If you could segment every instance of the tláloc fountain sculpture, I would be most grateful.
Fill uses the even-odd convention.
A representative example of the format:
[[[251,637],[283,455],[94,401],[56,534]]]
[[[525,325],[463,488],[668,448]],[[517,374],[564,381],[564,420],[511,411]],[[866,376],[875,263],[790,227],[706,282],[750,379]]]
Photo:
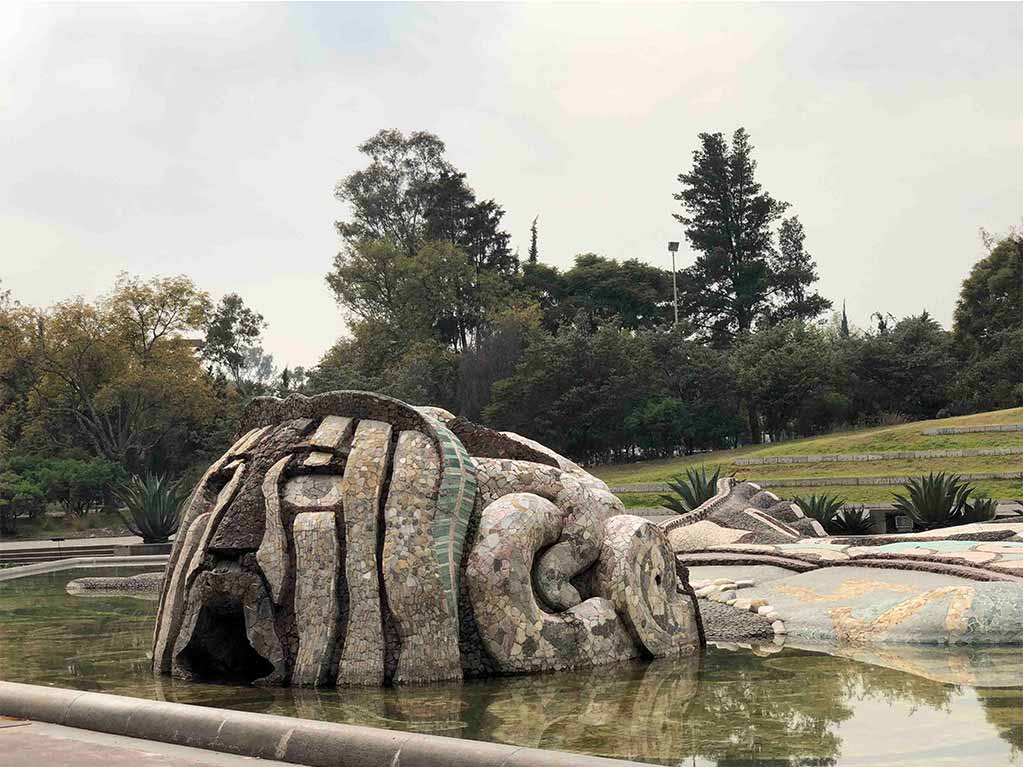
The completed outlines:
[[[703,640],[695,600],[662,527],[626,512],[605,484],[569,460],[528,439],[485,428],[435,408],[417,408],[391,398],[366,392],[340,391],[310,397],[258,398],[244,411],[237,442],[205,472],[188,501],[163,582],[153,644],[153,670],[180,678],[309,686],[408,683],[597,666],[639,657],[662,657],[695,653]]]

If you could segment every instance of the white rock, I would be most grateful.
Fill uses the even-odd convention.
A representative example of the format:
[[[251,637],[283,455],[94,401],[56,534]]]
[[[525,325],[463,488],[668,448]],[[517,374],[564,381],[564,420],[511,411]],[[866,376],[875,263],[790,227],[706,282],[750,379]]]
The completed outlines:
[[[742,588],[749,588],[754,586],[754,580],[736,580],[735,583],[735,587],[739,589]]]
[[[786,628],[784,623],[780,620],[777,620],[772,623],[772,628],[775,634],[779,635],[782,634],[786,634]]]
[[[770,605],[765,605],[757,608],[757,614],[764,616],[775,611]]]

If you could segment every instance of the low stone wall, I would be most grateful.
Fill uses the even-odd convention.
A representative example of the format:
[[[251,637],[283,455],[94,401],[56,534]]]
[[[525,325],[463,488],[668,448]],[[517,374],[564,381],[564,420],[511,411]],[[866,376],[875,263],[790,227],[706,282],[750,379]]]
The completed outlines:
[[[921,431],[921,434],[927,436],[950,435],[992,432],[1021,432],[1024,424],[993,424],[989,425],[932,428]]]
[[[143,700],[121,696],[0,681],[0,716],[9,716],[106,733],[312,767],[389,767],[408,764],[423,767],[625,767],[642,764],[598,757],[430,735],[174,703]]]
[[[967,457],[1017,455],[1024,453],[1024,446],[997,448],[950,449],[914,451],[901,451],[876,453],[816,454],[752,457],[735,459],[734,464],[738,466],[843,462],[865,462],[908,459],[958,458]]]
[[[864,477],[823,477],[801,478],[751,478],[746,480],[770,489],[784,487],[823,486],[891,485],[901,485],[911,477],[905,476],[866,476]],[[612,486],[610,490],[614,493],[666,493],[671,490],[666,482]],[[989,480],[993,479],[1014,480],[1022,480],[1022,472],[990,472],[959,474],[962,480]]]

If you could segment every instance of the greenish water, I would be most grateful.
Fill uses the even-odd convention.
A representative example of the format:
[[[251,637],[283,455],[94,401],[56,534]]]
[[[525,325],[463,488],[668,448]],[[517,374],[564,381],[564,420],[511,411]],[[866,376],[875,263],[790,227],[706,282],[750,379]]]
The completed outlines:
[[[151,675],[148,654],[156,601],[120,596],[70,596],[64,591],[67,581],[88,575],[134,574],[140,569],[73,570],[0,583],[0,678],[155,699],[422,732],[668,764],[733,766],[748,765],[1019,765],[1022,721],[1021,652],[1017,647],[988,649],[892,648],[826,654],[815,648],[710,649],[699,658],[609,667],[588,671],[391,689],[297,690],[190,684]]]

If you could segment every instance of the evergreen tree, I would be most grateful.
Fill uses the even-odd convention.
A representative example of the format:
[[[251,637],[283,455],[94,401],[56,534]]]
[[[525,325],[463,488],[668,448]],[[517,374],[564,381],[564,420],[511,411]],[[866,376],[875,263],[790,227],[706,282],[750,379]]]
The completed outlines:
[[[846,311],[845,299],[843,305],[840,329],[840,336],[843,338],[849,338],[850,334],[848,319]]]
[[[533,264],[537,263],[538,257],[538,233],[537,224],[538,218],[536,215],[531,224],[531,239],[528,257],[529,263]]]
[[[780,221],[789,204],[772,198],[755,179],[756,167],[748,135],[742,127],[733,134],[730,146],[721,134],[700,134],[700,148],[694,152],[692,171],[677,176],[684,188],[673,197],[680,202],[685,212],[673,216],[686,227],[685,235],[698,256],[695,264],[684,271],[679,307],[684,315],[719,344],[729,343],[736,335],[749,331],[760,317],[776,321],[813,318],[831,304],[808,287],[817,279],[814,262],[803,249],[803,229],[796,217],[781,222],[779,250],[775,247],[773,227]]]

